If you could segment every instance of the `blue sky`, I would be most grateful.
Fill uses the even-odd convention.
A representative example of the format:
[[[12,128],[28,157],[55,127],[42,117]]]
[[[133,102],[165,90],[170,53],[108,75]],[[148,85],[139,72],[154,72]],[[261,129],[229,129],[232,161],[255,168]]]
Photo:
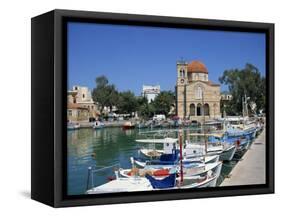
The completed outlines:
[[[250,33],[200,30],[133,26],[104,24],[82,23],[68,23],[68,83],[69,89],[74,85],[88,86],[92,89],[95,85],[95,79],[97,76],[104,75],[108,77],[110,83],[114,83],[119,91],[129,90],[133,91],[136,95],[140,95],[143,84],[152,85],[160,84],[162,90],[174,90],[176,79],[176,61],[182,58],[189,62],[193,60],[200,60],[205,64],[209,72],[209,80],[219,84],[218,78],[222,75],[224,70],[234,68],[243,68],[246,63],[251,63],[257,67],[264,76],[265,72],[265,64],[266,50],[265,34],[259,33]],[[227,90],[227,87],[222,86],[221,90]]]

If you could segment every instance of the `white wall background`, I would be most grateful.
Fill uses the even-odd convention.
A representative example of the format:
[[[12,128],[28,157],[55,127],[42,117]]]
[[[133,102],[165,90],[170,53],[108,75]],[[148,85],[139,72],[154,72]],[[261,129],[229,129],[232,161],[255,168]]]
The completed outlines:
[[[108,215],[115,216],[119,215],[128,216],[160,215],[209,216],[226,215],[230,217],[240,215],[267,215],[279,210],[280,202],[280,148],[281,136],[280,131],[281,115],[276,112],[276,191],[275,195],[244,196],[236,197],[160,202],[86,207],[60,209],[53,209],[29,199],[30,193],[30,96],[30,18],[55,8],[128,13],[155,15],[164,15],[184,17],[206,18],[266,22],[276,23],[275,47],[276,61],[275,75],[276,83],[276,111],[281,111],[281,103],[278,96],[281,90],[281,85],[277,85],[281,82],[280,61],[280,55],[281,49],[280,44],[281,32],[280,27],[281,21],[279,0],[253,1],[237,0],[233,1],[217,0],[208,1],[196,0],[191,1],[185,0],[162,1],[144,0],[105,0],[101,1],[89,0],[78,1],[68,0],[47,0],[43,1],[29,0],[18,1],[12,0],[6,1],[2,0],[0,4],[1,11],[0,16],[0,56],[0,153],[0,216],[24,215],[33,216],[103,216]]]

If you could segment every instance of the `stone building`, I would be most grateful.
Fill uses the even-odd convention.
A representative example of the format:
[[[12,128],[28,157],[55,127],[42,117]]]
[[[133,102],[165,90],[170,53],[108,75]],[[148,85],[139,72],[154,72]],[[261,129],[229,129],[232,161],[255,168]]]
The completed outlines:
[[[177,64],[177,72],[176,95],[176,112],[178,117],[192,120],[203,121],[203,115],[205,116],[205,120],[218,118],[221,117],[220,106],[220,101],[221,97],[220,90],[220,85],[212,83],[208,78],[208,71],[206,67],[202,62],[198,61],[193,61],[189,63],[184,61],[178,61]]]
[[[79,104],[75,103],[68,103],[67,110],[67,118],[68,122],[79,122],[83,121],[84,122],[88,122],[90,117],[89,116],[89,109],[81,106]]]
[[[69,110],[68,114],[68,118],[69,120],[74,119],[84,120],[83,121],[87,118],[88,122],[90,118],[96,118],[99,114],[98,110],[98,106],[93,100],[91,94],[91,92],[88,87],[77,86],[73,86],[72,90],[68,90],[68,110]],[[71,114],[75,116],[75,115],[78,117],[70,117],[70,113]],[[88,112],[88,115],[85,115],[86,112]],[[82,115],[81,118],[77,116]]]

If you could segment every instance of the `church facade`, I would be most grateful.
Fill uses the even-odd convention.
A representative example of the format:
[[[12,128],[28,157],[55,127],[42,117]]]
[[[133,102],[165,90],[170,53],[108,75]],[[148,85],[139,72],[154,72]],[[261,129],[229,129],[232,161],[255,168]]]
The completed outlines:
[[[206,120],[213,119],[221,117],[220,106],[220,101],[221,97],[219,84],[215,84],[209,81],[208,75],[208,71],[206,67],[202,62],[198,61],[193,61],[189,63],[184,61],[177,61],[177,71],[176,94],[176,112],[178,117],[202,122],[204,117]]]

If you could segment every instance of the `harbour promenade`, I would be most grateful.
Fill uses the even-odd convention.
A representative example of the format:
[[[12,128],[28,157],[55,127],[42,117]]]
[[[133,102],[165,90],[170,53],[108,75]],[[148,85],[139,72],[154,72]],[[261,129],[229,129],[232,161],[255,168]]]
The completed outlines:
[[[104,126],[109,128],[112,127],[121,127],[123,126],[125,122],[128,122],[125,120],[123,121],[103,121],[103,124],[106,125]],[[79,123],[81,128],[92,128],[92,127],[94,123],[95,122],[90,122],[86,121],[84,122],[77,122]]]
[[[265,167],[265,146],[266,130],[262,130],[264,131],[255,139],[250,147],[250,148],[245,154],[238,164],[237,164],[229,175],[229,178],[225,178],[221,185],[222,186],[246,185],[258,184],[262,184],[266,183],[265,172],[266,174]]]

